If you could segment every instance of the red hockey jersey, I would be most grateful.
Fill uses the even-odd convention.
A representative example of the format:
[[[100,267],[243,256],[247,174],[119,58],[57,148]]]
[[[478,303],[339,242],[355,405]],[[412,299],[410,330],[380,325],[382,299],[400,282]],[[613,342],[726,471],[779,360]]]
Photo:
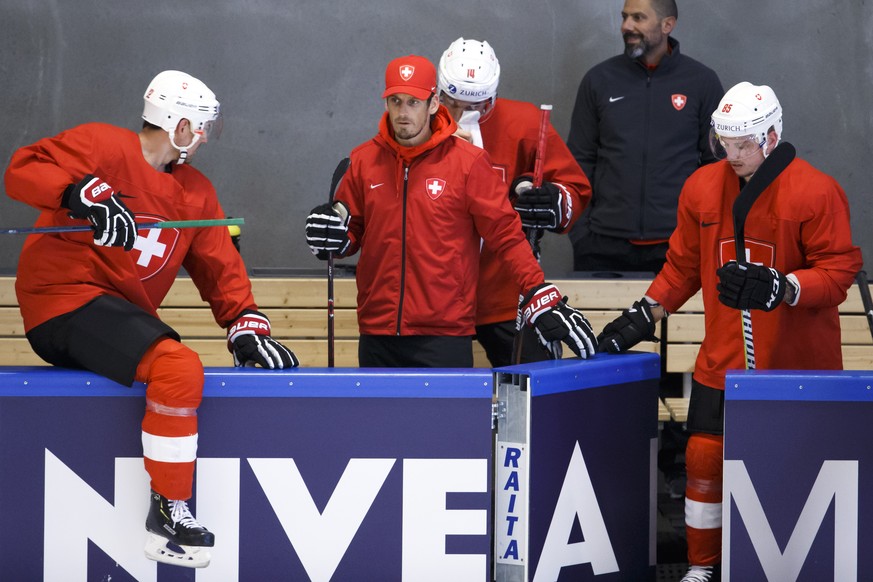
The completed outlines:
[[[158,317],[156,310],[172,285],[181,267],[185,268],[221,326],[226,326],[245,309],[257,309],[243,262],[224,228],[140,230],[134,248],[128,252],[119,247],[94,246],[92,232],[30,235],[24,245],[18,264],[16,291],[26,331],[51,318],[71,311],[102,294],[122,297]],[[112,125],[94,123],[83,125],[17,150],[4,176],[7,195],[41,210],[36,226],[86,224],[84,220],[71,219],[60,205],[64,189],[90,173],[104,180],[114,188],[139,222],[224,218],[212,184],[196,169],[187,165],[172,165],[172,173],[157,171],[144,159],[138,134]]]
[[[757,368],[762,369],[842,369],[840,326],[838,309],[862,264],[860,250],[852,244],[848,201],[838,183],[803,160],[795,159],[781,175],[764,191],[752,207],[745,222],[745,237],[748,259],[797,277],[801,290],[795,307],[783,303],[771,312],[751,310]],[[726,262],[735,259],[732,216],[732,205],[739,193],[739,180],[726,160],[698,169],[685,183],[679,201],[677,228],[670,239],[666,264],[646,293],[672,312],[702,288],[705,314],[705,335],[694,368],[694,378],[706,386],[723,389],[726,371],[745,368],[741,312],[724,306],[718,299],[716,270]]]
[[[506,196],[513,180],[522,175],[533,175],[541,115],[541,111],[530,103],[498,98],[492,111],[480,125],[484,148],[491,159],[492,164],[504,181]],[[493,251],[485,247],[480,258],[480,274],[477,305],[477,325],[514,320],[519,298],[519,291],[506,276],[506,267]],[[583,212],[591,197],[591,187],[589,181],[557,132],[549,124],[543,168],[544,181],[564,185],[569,192],[572,212],[569,223],[562,232],[568,231]]]

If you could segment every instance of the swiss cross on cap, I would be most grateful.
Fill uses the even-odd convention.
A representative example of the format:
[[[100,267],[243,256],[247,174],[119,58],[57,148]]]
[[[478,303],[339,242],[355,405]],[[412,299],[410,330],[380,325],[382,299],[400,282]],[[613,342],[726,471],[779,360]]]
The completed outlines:
[[[427,58],[415,55],[408,56],[396,58],[387,66],[385,74],[385,90],[382,97],[386,98],[395,94],[407,94],[424,101],[436,92],[436,70],[434,66]]]
[[[411,79],[415,71],[415,67],[410,65],[402,65],[399,70],[400,78],[407,82]]]

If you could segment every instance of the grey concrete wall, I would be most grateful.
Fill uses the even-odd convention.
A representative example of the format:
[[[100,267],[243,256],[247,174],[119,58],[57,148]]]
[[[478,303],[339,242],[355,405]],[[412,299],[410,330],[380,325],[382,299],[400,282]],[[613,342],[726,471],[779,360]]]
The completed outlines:
[[[0,162],[4,169],[14,149],[82,122],[101,121],[138,129],[144,89],[154,74],[169,67],[184,70],[202,79],[218,94],[225,117],[224,134],[201,151],[196,164],[213,179],[228,215],[245,217],[242,251],[250,269],[322,269],[305,245],[302,226],[307,210],[327,198],[331,174],[338,160],[374,134],[383,106],[380,98],[384,67],[395,56],[416,52],[436,60],[447,45],[459,36],[489,40],[502,63],[501,95],[554,106],[553,123],[565,138],[578,83],[589,67],[621,50],[619,26],[622,0],[443,0],[289,1],[273,0],[114,1],[0,0]],[[852,204],[854,239],[867,256],[873,256],[870,192],[873,181],[869,151],[873,132],[873,9],[869,0],[739,0],[712,2],[679,0],[680,17],[674,34],[685,52],[717,70],[726,88],[742,80],[771,84],[785,108],[785,139],[795,144],[800,155],[840,180]],[[544,244],[547,275],[560,277],[573,267],[567,238],[548,234]],[[31,225],[36,211],[0,195],[0,226]],[[22,240],[8,235],[0,239],[0,271],[14,270]]]

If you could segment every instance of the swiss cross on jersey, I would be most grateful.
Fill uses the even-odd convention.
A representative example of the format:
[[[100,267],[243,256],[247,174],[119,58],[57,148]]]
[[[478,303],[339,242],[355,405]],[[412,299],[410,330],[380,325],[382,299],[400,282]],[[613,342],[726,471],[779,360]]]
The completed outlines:
[[[428,178],[426,181],[426,191],[429,197],[433,200],[437,200],[442,195],[446,188],[446,180],[439,178]]]
[[[745,239],[746,253],[745,261],[749,263],[762,265],[768,267],[775,267],[775,246],[769,242],[747,238]],[[736,260],[736,245],[733,237],[719,241],[719,264],[723,265],[732,260]]]
[[[145,281],[160,272],[167,263],[179,239],[180,233],[179,229],[139,229],[137,238],[130,253],[135,260],[140,280]],[[165,221],[167,218],[137,212],[137,218],[139,222],[148,223]]]
[[[677,111],[681,111],[687,103],[687,96],[680,94],[673,94],[671,97],[671,102]]]

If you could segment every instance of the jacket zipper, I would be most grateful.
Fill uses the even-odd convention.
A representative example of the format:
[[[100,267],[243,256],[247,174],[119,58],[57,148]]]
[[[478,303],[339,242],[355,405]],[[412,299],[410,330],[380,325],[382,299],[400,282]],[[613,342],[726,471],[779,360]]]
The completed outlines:
[[[640,197],[639,201],[640,205],[640,210],[639,215],[640,219],[639,226],[640,238],[645,238],[645,217],[646,213],[645,204],[647,176],[648,149],[649,143],[649,136],[651,121],[651,101],[652,97],[651,92],[651,84],[652,78],[651,73],[647,71],[646,90],[646,102],[644,140],[641,180]]]
[[[407,218],[406,220],[407,209],[408,175],[409,167],[404,165],[403,187],[402,210],[401,239],[401,257],[400,280],[400,294],[398,306],[396,326],[396,335],[401,336],[401,326],[405,286],[406,256],[406,232]]]

